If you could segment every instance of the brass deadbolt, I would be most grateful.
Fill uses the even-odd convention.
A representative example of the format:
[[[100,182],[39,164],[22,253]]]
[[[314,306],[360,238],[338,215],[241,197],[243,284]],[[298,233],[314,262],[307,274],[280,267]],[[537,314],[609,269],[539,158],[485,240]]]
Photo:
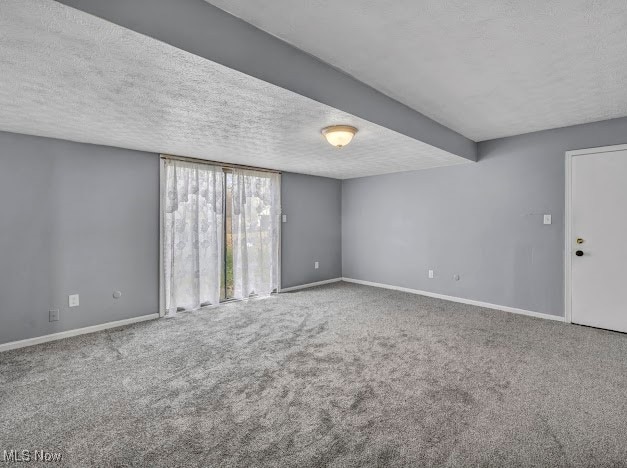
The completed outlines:
[[[577,238],[576,241],[577,244],[582,244],[584,243],[584,239],[580,238]]]

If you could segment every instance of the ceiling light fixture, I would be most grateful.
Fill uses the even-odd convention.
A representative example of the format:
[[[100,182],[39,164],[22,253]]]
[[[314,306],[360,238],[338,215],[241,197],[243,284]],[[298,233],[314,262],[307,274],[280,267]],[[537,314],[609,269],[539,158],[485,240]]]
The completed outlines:
[[[342,148],[350,143],[355,135],[357,133],[358,129],[352,126],[346,125],[334,125],[322,129],[321,132],[322,134],[330,144],[338,148]]]

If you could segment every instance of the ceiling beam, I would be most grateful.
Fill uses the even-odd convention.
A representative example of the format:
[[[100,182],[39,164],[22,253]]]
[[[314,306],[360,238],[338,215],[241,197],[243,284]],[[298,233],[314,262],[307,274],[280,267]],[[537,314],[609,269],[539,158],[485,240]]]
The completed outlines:
[[[462,157],[473,161],[477,161],[477,146],[475,142],[381,93],[341,71],[224,11],[202,0],[56,0],[61,3],[88,13],[265,81],[297,93]]]

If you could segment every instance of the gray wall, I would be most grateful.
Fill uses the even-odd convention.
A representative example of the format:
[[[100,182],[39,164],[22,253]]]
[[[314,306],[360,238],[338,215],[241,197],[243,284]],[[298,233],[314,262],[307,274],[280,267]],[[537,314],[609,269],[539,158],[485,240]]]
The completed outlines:
[[[479,144],[481,162],[466,165],[342,181],[288,173],[282,175],[282,205],[289,222],[282,224],[282,287],[288,287],[342,276],[418,289],[557,315],[563,315],[564,156],[565,150],[627,143],[627,118],[489,141]],[[158,310],[158,158],[155,154],[0,132],[0,343],[153,313]],[[82,305],[71,309],[67,305],[67,295],[79,292]],[[47,322],[50,307],[62,310],[60,322]],[[553,225],[542,225],[542,214],[553,214]],[[120,300],[112,299],[114,289],[124,292]],[[430,267],[437,273],[433,280],[426,277]],[[315,261],[321,262],[318,271],[312,266]],[[460,281],[453,281],[453,274],[460,274]]]
[[[155,154],[0,132],[0,343],[18,340],[158,312],[159,159]],[[80,307],[68,308],[68,294],[80,293]],[[49,323],[48,311],[53,308],[60,308],[60,321]],[[112,297],[113,290],[122,290],[123,296],[117,300]]]
[[[0,343],[19,340],[158,312],[159,294],[158,266],[159,250],[159,158],[157,154],[0,132],[0,284]],[[341,277],[340,209],[340,180],[286,173],[282,179],[283,210],[288,214],[288,223],[282,224],[282,278],[284,287]],[[80,293],[80,307],[68,308],[68,294]],[[61,321],[48,322],[48,310],[60,308]],[[116,289],[124,294],[117,301],[111,296]],[[312,263],[320,261],[320,268],[315,270]]]
[[[342,184],[342,236],[343,276],[416,289],[556,315],[563,315],[564,196],[565,160],[564,152],[568,150],[627,143],[627,118],[624,118],[488,141],[479,144],[479,162],[460,166],[348,180]],[[544,213],[553,215],[553,225],[542,225]],[[437,277],[428,280],[427,271],[434,268]],[[460,281],[453,281],[453,274],[460,274]]]
[[[287,222],[282,224],[282,288],[342,277],[341,255],[341,180],[290,173],[283,173],[282,178],[282,212],[287,215]],[[314,269],[314,261],[319,261],[319,269]]]
[[[331,106],[468,159],[476,160],[477,148],[475,142],[377,91],[314,57],[202,0],[60,0],[60,2],[213,61]]]

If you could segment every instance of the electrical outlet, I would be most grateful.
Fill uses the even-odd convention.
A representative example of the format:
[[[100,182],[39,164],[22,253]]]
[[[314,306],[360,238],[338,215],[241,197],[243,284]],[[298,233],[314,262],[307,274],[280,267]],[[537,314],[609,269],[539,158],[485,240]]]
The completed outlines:
[[[428,270],[428,278],[433,279],[434,277],[434,270]]]
[[[546,225],[548,225],[552,224],[552,216],[549,214],[545,214],[543,218],[543,223]]]
[[[75,307],[79,306],[79,295],[77,294],[72,294],[74,295],[70,295],[68,299],[69,307]]]
[[[60,317],[60,313],[58,309],[53,309],[55,310],[49,310],[49,320],[50,322],[59,321]]]
[[[287,222],[287,216],[288,215],[284,214],[282,216],[282,222],[285,223]]]
[[[314,264],[314,268],[317,269],[319,268],[319,263],[317,260]]]

